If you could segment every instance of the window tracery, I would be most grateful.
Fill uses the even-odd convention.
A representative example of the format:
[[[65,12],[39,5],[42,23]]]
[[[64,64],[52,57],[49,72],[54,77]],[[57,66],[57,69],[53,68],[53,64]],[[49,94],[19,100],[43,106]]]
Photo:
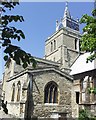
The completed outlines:
[[[44,103],[58,103],[58,88],[56,83],[55,82],[51,82],[47,84],[45,88],[44,95]]]

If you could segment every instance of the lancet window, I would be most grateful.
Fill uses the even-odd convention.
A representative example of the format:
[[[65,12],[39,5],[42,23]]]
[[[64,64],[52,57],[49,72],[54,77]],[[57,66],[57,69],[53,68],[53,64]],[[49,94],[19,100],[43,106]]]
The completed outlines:
[[[12,88],[12,96],[11,101],[14,101],[15,95],[15,83],[13,83]]]
[[[18,81],[17,86],[17,101],[20,101],[20,95],[21,85],[20,81]]]

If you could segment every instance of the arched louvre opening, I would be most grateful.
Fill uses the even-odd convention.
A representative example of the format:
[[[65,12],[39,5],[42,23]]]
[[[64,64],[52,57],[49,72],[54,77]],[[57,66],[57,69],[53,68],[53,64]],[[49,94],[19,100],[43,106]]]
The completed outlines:
[[[45,86],[44,95],[44,103],[58,103],[58,87],[56,83],[54,82],[50,82]]]

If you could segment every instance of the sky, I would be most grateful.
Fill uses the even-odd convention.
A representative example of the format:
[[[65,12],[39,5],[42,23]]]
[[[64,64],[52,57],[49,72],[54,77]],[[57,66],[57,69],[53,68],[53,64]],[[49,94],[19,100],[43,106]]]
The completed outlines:
[[[38,57],[43,58],[44,54],[44,52],[45,40],[50,36],[56,31],[56,20],[60,21],[64,14],[65,4],[65,2],[21,2],[19,6],[16,6],[10,13],[9,11],[5,14],[13,14],[17,15],[18,14],[23,16],[25,21],[22,24],[21,22],[17,23],[12,23],[12,26],[14,26],[18,28],[18,29],[22,29],[22,30],[25,34],[26,39],[19,42],[15,41],[16,40],[12,41],[12,43],[17,45],[21,47],[21,48],[27,52],[31,53],[34,56]],[[88,13],[86,14],[91,15],[91,12],[94,6],[93,2],[69,2],[68,5],[69,10],[71,15],[75,20],[78,16],[79,20],[82,16],[82,15]],[[4,55],[2,49],[0,49],[0,59],[1,57],[0,64],[0,79],[2,78],[2,74],[4,70],[4,60],[2,59]],[[80,26],[80,31],[82,34],[82,27],[85,27],[81,25]]]

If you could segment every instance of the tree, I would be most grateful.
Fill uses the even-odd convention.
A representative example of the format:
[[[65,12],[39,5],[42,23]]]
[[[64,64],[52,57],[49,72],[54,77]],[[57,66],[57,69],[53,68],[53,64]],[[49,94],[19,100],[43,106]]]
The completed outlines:
[[[10,58],[11,58],[16,61],[17,64],[21,65],[21,62],[24,69],[25,68],[29,65],[27,64],[31,64],[31,62],[34,68],[36,66],[36,62],[34,58],[30,55],[32,54],[27,53],[18,46],[12,44],[12,40],[15,40],[20,41],[21,39],[25,39],[25,36],[22,30],[20,30],[13,26],[9,26],[9,24],[11,24],[13,22],[23,22],[24,20],[23,16],[17,15],[2,15],[4,12],[5,14],[8,9],[10,11],[15,8],[15,6],[19,5],[19,2],[7,2],[9,1],[5,2],[3,2],[5,1],[1,2],[2,7],[0,9],[1,13],[2,12],[0,19],[1,24],[0,27],[0,31],[3,31],[1,32],[0,43],[1,46],[0,47],[3,47],[4,49],[5,57],[4,55],[4,60],[6,61]]]
[[[87,109],[81,109],[79,112],[79,116],[78,120],[96,120],[96,117],[91,114]]]
[[[86,15],[88,14],[83,15],[80,21],[80,23],[82,23],[86,24],[84,28],[83,29],[84,34],[83,35],[81,39],[81,48],[83,51],[90,52],[90,56],[87,58],[87,62],[90,61],[94,61],[92,60],[96,59],[96,0],[95,0],[94,5],[94,10],[92,12],[92,16]]]
[[[83,23],[87,25],[83,28],[83,30],[84,33],[81,39],[81,49],[86,52],[90,52],[90,56],[87,58],[87,62],[90,61],[92,62],[95,58],[96,60],[96,0],[95,0],[94,5],[94,10],[92,12],[92,16],[86,15],[88,14],[83,15],[83,16],[80,21],[80,23]],[[96,93],[96,88],[95,88],[91,87],[93,88],[88,88],[89,93],[94,92],[92,93]]]

